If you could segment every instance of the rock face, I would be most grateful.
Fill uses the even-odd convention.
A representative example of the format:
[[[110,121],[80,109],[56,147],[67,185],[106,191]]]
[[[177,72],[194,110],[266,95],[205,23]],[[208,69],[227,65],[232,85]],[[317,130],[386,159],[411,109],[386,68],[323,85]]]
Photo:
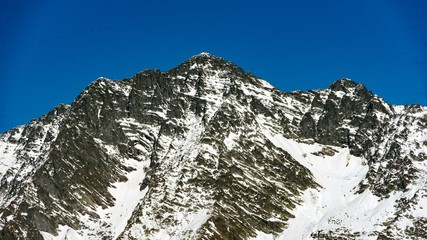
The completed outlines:
[[[422,106],[392,106],[363,86],[348,79],[338,80],[325,90],[285,93],[224,59],[204,53],[193,57],[170,71],[146,70],[128,79],[117,81],[100,78],[87,87],[71,105],[61,105],[39,119],[0,134],[0,239],[286,239],[427,239],[427,185],[427,108]]]

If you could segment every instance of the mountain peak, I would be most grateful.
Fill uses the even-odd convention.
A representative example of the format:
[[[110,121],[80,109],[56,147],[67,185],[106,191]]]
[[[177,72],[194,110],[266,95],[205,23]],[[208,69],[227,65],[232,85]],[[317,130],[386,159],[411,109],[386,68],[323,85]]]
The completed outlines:
[[[223,58],[219,57],[216,56],[206,52],[201,53],[193,56],[181,64],[176,68],[171,70],[183,69],[181,68],[187,69],[184,71],[191,70],[202,70],[204,71],[208,69],[216,71],[219,70],[223,70],[227,69],[231,71],[238,72],[241,74],[244,74],[244,70],[239,67],[232,62],[229,61]]]
[[[196,57],[203,56],[208,57],[215,57],[215,56],[207,52],[202,52],[193,56]]]
[[[198,54],[193,56],[186,61],[186,62],[190,62],[194,63],[194,62],[203,64],[215,62],[222,64],[229,62],[227,61],[223,58],[216,56],[207,52],[202,52]]]
[[[350,89],[359,88],[366,88],[363,84],[359,83],[356,82],[349,78],[343,78],[333,82],[329,87],[331,90],[338,91],[342,91],[346,92]]]

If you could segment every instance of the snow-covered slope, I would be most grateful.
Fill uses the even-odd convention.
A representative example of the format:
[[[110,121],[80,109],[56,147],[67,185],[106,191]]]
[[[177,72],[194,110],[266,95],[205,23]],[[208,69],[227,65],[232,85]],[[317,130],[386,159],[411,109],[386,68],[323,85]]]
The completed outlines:
[[[5,239],[311,239],[421,239],[427,237],[427,213],[424,207],[427,202],[427,154],[427,108],[422,106],[394,106],[368,91],[364,86],[347,79],[337,80],[328,89],[300,92],[284,93],[230,62],[203,52],[165,73],[155,70],[146,70],[128,79],[117,81],[100,78],[87,87],[71,105],[62,105],[39,119],[0,135],[0,238]]]

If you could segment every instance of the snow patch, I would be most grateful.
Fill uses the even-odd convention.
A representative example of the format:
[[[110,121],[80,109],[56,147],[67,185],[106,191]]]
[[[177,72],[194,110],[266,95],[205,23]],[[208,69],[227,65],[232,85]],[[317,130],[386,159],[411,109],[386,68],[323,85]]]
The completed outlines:
[[[238,139],[239,135],[236,134],[232,132],[230,132],[228,136],[224,139],[224,143],[227,148],[229,151],[233,149],[236,143],[235,140]]]
[[[267,234],[263,232],[259,231],[256,231],[256,237],[249,238],[249,240],[273,240],[276,238],[271,234]]]
[[[76,231],[68,226],[60,225],[58,228],[58,234],[59,235],[55,236],[49,233],[41,231],[42,232],[40,232],[44,239],[45,240],[71,240],[69,239],[76,240],[84,240]]]
[[[134,210],[137,206],[139,202],[145,195],[147,191],[147,188],[142,190],[140,186],[145,177],[145,170],[149,167],[150,161],[139,161],[132,159],[125,159],[125,165],[134,169],[125,176],[129,179],[125,182],[118,182],[114,184],[112,188],[109,188],[109,191],[115,200],[114,206],[109,208],[103,209],[98,206],[97,212],[102,220],[104,220],[109,224],[115,240],[124,229]]]
[[[194,215],[190,223],[189,223],[183,228],[183,232],[185,232],[189,230],[193,231],[195,233],[209,218],[211,216],[208,209],[201,209]]]
[[[3,177],[10,168],[15,165],[17,161],[15,151],[16,153],[16,150],[17,144],[15,144],[7,142],[0,142],[0,179],[4,178]]]
[[[268,89],[272,89],[275,87],[270,84],[270,83],[263,79],[258,79],[261,83],[263,87]]]
[[[396,201],[399,197],[396,195],[382,201],[368,190],[360,194],[355,193],[358,185],[365,177],[368,169],[365,159],[357,157],[351,155],[348,148],[343,148],[327,146],[337,152],[333,156],[317,154],[326,146],[318,144],[309,144],[301,143],[285,138],[281,134],[272,135],[269,131],[264,131],[265,136],[275,145],[283,149],[304,166],[309,169],[315,178],[317,183],[321,184],[321,189],[309,189],[305,191],[301,197],[302,205],[298,206],[293,212],[295,218],[289,220],[289,226],[278,239],[309,239],[311,234],[320,230],[336,232],[339,229],[346,228],[354,232],[360,232],[362,239],[370,239],[369,233],[380,231],[384,228],[381,224],[394,215],[393,209]]]
[[[198,54],[192,57],[203,56],[213,56],[209,53],[207,52],[202,52]]]

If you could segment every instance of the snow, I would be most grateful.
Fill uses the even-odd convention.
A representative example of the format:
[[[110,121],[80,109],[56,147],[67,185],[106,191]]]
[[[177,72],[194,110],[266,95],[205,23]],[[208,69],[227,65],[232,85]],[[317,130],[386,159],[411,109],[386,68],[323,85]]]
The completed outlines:
[[[271,88],[267,87],[267,90],[262,88],[256,87],[255,86],[251,84],[241,83],[239,87],[240,87],[246,96],[254,96],[260,100],[267,105],[270,103],[274,102],[272,95]]]
[[[410,105],[394,105],[393,108],[395,113],[399,115],[407,115],[412,116],[418,118],[426,118],[427,114],[427,106],[417,106],[417,110],[416,111],[412,111],[408,110],[408,107],[410,107]]]
[[[12,143],[6,142],[0,142],[0,179],[4,178],[3,177],[10,168],[15,165],[17,161],[15,153],[17,145]]]
[[[187,224],[188,225],[184,227],[182,231],[185,232],[189,230],[193,231],[194,234],[210,217],[209,210],[207,209],[201,209],[193,216],[191,222]]]
[[[132,170],[126,174],[127,181],[114,183],[108,190],[115,200],[113,206],[105,209],[98,207],[95,212],[100,216],[100,220],[106,223],[114,238],[115,239],[123,232],[127,224],[127,223],[138,204],[145,195],[147,191],[147,188],[141,190],[140,185],[143,181],[145,177],[145,172],[148,168],[150,164],[149,158],[147,158],[143,161],[139,161],[131,158],[126,158],[121,160],[123,165]],[[100,145],[101,145],[110,156],[119,156],[120,154],[116,146],[104,144],[100,139],[94,139]],[[91,228],[95,229],[99,228],[99,223],[95,222]],[[139,125],[132,120],[127,122],[135,125]],[[140,145],[135,145],[139,148],[145,149]],[[102,231],[101,227],[98,231]],[[87,233],[83,234],[87,236]]]
[[[136,119],[132,118],[123,118],[116,121],[122,126],[120,127],[128,128],[132,128],[143,129],[144,127],[144,125],[138,122]]]
[[[191,65],[189,69],[192,70],[192,69],[196,69],[199,65],[200,64],[195,63]]]
[[[317,226],[325,229],[339,227],[342,221],[340,218],[335,219],[336,215],[345,214],[348,209],[352,209],[359,207],[360,196],[354,194],[354,189],[364,178],[368,170],[364,160],[350,155],[349,149],[343,148],[334,148],[337,152],[334,156],[328,157],[317,156],[313,154],[322,150],[322,146],[317,144],[306,144],[287,139],[278,134],[273,136],[267,134],[267,136],[273,144],[289,152],[294,158],[311,171],[317,182],[322,186],[322,190],[310,189],[306,191],[302,197],[304,203],[292,213],[297,217],[290,220],[288,229],[280,239],[308,239],[311,233],[316,231]],[[371,201],[378,201],[367,196],[363,199],[366,200],[365,209],[357,209],[357,211],[370,210]]]
[[[273,87],[270,83],[263,79],[258,79],[261,83],[264,88],[270,89],[274,89],[274,85]]]
[[[138,204],[145,195],[147,191],[147,188],[141,190],[140,185],[143,181],[145,177],[145,172],[151,163],[148,157],[145,161],[142,161],[130,158],[123,158],[121,161],[123,165],[132,170],[126,174],[127,181],[121,182],[116,182],[108,189],[114,200],[114,205],[104,209],[98,206],[95,210],[95,212],[100,218],[95,220],[87,215],[81,215],[80,217],[86,226],[78,231],[67,226],[60,226],[58,230],[59,234],[57,237],[45,232],[41,232],[45,240],[85,239],[98,239],[104,234],[111,236],[115,239],[123,232],[127,224]],[[116,146],[105,144],[102,140],[94,138],[95,142],[103,148],[108,155],[119,158],[120,154]],[[128,119],[129,120],[120,122],[136,125],[138,124],[133,121]],[[141,145],[136,145],[136,149],[142,147]]]
[[[132,89],[133,88],[129,85],[122,84],[121,82],[111,81],[111,85],[112,89],[116,91],[116,92],[120,92],[124,94],[127,98],[129,96]]]
[[[185,169],[189,169],[195,164],[194,159],[200,154],[210,156],[214,156],[218,155],[218,149],[211,145],[207,144],[199,144],[205,129],[202,118],[196,115],[191,111],[187,111],[185,119],[173,119],[168,122],[181,127],[185,132],[178,135],[158,134],[161,129],[151,126],[146,126],[138,123],[135,119],[128,118],[118,120],[126,135],[132,142],[132,139],[139,140],[135,143],[134,148],[144,152],[154,144],[146,144],[147,142],[143,136],[149,135],[158,143],[157,148],[157,155],[160,164],[157,170],[169,172],[164,177],[164,184],[165,188],[162,192],[150,194],[149,200],[143,205],[138,206],[138,212],[137,223],[133,224],[127,231],[130,236],[137,239],[190,239],[196,232],[209,218],[213,203],[207,199],[211,194],[200,189],[191,189],[191,193],[183,189],[178,192],[178,183],[183,181],[186,182],[191,175],[180,174]],[[155,213],[159,211],[164,212],[165,202],[172,201],[175,197],[180,198],[179,203],[183,205],[194,206],[194,208],[179,208],[175,209],[171,212],[166,212],[159,218]],[[217,111],[218,103],[211,100],[207,103],[211,110],[211,115]],[[222,87],[220,83],[219,85],[212,86],[211,91],[221,91]],[[173,221],[173,226],[165,223],[169,221]],[[153,231],[147,233],[147,229],[152,229]],[[125,224],[125,216],[122,223]]]
[[[346,93],[342,91],[335,91],[335,95],[339,98],[341,98],[339,99],[343,98],[344,95],[346,95]]]
[[[235,144],[236,144],[235,140],[240,136],[232,132],[230,132],[228,136],[224,139],[224,143],[225,145],[229,151],[233,149]]]
[[[208,105],[206,112],[207,117],[208,121],[210,120],[222,105],[224,101],[223,94],[228,91],[229,86],[231,79],[223,77],[225,72],[223,71],[214,71],[213,74],[206,77],[205,86],[206,95],[205,93],[203,97],[199,97],[207,101]]]
[[[59,131],[59,123],[62,119],[62,116],[59,116],[49,124],[43,125],[37,120],[31,122],[27,125],[18,127],[9,132],[0,135],[0,179],[6,180],[7,183],[3,182],[2,187],[7,190],[2,193],[6,194],[21,183],[25,182],[30,184],[32,176],[39,167],[43,164],[46,159],[43,154],[49,151],[50,145],[56,138]],[[26,127],[33,128],[38,128],[38,138],[29,139],[23,134]],[[14,198],[0,196],[0,207],[8,206]],[[46,137],[49,134],[54,137],[47,141]],[[16,182],[13,184],[6,184],[12,181]],[[12,139],[15,140],[11,142],[7,139]]]
[[[395,111],[396,114],[404,114],[405,112],[404,113],[405,106],[403,105],[394,105],[393,107]]]
[[[271,234],[267,234],[263,232],[259,231],[256,231],[256,237],[249,238],[249,240],[273,240],[276,238]]]
[[[212,56],[210,53],[206,52],[202,52],[198,54],[192,57],[205,56]]]
[[[76,231],[68,226],[60,225],[58,228],[58,234],[59,235],[55,236],[49,233],[41,231],[42,232],[40,232],[44,239],[45,240],[71,240],[69,239],[76,240],[84,240]]]
[[[140,190],[140,185],[145,177],[145,171],[149,166],[150,161],[139,161],[132,159],[126,159],[125,162],[126,166],[134,168],[135,170],[130,172],[125,176],[129,179],[125,182],[118,182],[114,184],[112,188],[108,188],[115,201],[114,206],[109,208],[103,209],[98,206],[97,212],[102,220],[110,224],[114,239],[118,237],[121,232],[125,229],[128,220],[141,199],[145,196],[147,189]]]
[[[161,229],[153,235],[152,239],[173,240],[190,239],[194,239],[196,236],[196,232],[210,217],[210,209],[200,209],[196,213],[188,215],[185,214],[175,213],[175,219],[181,224],[175,228],[169,228]]]
[[[151,115],[149,114],[160,117],[162,119],[167,119],[166,114],[166,112],[165,111],[159,112],[161,111],[153,111],[149,110],[145,113],[147,113],[147,115]]]
[[[321,230],[335,232],[339,229],[347,229],[352,232],[359,232],[361,235],[360,239],[376,239],[368,234],[385,229],[382,223],[394,217],[396,201],[403,198],[411,199],[417,191],[427,184],[427,178],[418,180],[415,184],[414,191],[404,192],[398,192],[386,199],[380,199],[367,190],[360,194],[355,192],[359,183],[365,178],[368,167],[365,159],[357,157],[351,155],[348,148],[342,148],[317,144],[307,144],[288,139],[279,134],[271,132],[266,125],[265,119],[258,117],[257,121],[262,126],[261,131],[274,145],[288,152],[295,159],[310,171],[321,186],[319,189],[307,189],[301,197],[302,204],[294,209],[295,218],[289,220],[289,227],[275,239],[287,240],[298,239],[310,239],[311,234]],[[427,201],[422,200],[415,209],[413,215],[422,217],[426,216],[427,210],[420,206]],[[332,156],[316,154],[326,147],[333,149],[337,152]],[[270,235],[263,233],[258,233],[256,239],[273,239]],[[397,224],[403,229],[412,222],[404,219]],[[427,169],[427,166],[421,166],[417,169]]]

